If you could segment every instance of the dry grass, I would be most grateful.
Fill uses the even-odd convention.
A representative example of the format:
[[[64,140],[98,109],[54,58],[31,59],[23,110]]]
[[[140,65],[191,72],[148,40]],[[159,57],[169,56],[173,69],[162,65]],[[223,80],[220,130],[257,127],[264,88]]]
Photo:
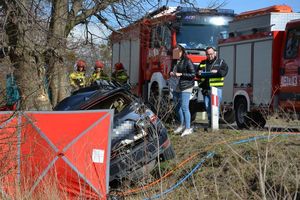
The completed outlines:
[[[300,146],[300,135],[286,136],[281,135],[273,136],[271,132],[245,131],[240,131],[232,129],[227,129],[214,132],[204,132],[201,127],[192,135],[183,138],[178,135],[171,135],[171,139],[176,152],[177,158],[166,164],[165,162],[161,169],[163,175],[169,170],[176,167],[183,161],[195,153],[198,155],[175,172],[172,176],[164,180],[161,185],[155,187],[151,187],[151,190],[145,190],[139,194],[126,197],[126,199],[141,199],[160,196],[160,199],[218,199],[290,199],[300,199],[300,158],[299,154]],[[214,156],[205,161],[203,165],[181,184],[169,193],[165,195],[162,194],[177,183],[191,171],[209,152],[215,152]],[[234,141],[238,141],[250,137],[257,137],[265,134],[266,138],[250,141],[240,144],[233,144]]]
[[[205,132],[202,127],[196,128],[194,134],[182,138],[178,135],[173,134],[170,126],[170,137],[176,153],[176,159],[162,163],[159,162],[157,167],[147,179],[131,183],[126,183],[120,190],[123,192],[144,186],[164,175],[169,171],[177,167],[173,174],[159,183],[146,189],[142,189],[139,193],[126,196],[125,199],[143,199],[155,196],[161,199],[170,199],[174,200],[187,199],[253,199],[257,200],[276,199],[290,199],[296,200],[300,199],[300,158],[299,154],[300,146],[300,135],[295,134],[286,136],[282,135],[275,135],[271,132],[265,131],[266,132],[250,130],[246,131],[235,130],[234,127],[213,132]],[[66,193],[60,191],[57,185],[57,180],[54,175],[53,179],[44,181],[39,190],[33,193],[30,191],[17,191],[16,195],[16,199],[31,199],[35,200],[40,199],[67,199],[68,197]],[[199,164],[199,162],[210,152],[214,152],[214,156],[205,160],[202,165],[183,182],[168,193],[163,195],[163,193],[180,181],[184,177]],[[247,139],[244,143],[238,144],[233,143],[251,137],[257,137],[262,135],[266,138],[251,141]],[[9,172],[1,170],[2,178],[1,185],[8,184],[3,178]],[[194,155],[196,155],[183,165],[178,167],[183,161]],[[267,124],[280,125],[280,121],[272,121]],[[9,199],[4,196],[1,199]],[[84,199],[80,197],[76,199]]]

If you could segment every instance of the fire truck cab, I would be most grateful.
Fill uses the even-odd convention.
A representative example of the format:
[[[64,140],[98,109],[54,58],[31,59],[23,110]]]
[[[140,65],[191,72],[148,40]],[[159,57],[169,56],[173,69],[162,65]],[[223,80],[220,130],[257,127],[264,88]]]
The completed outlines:
[[[205,47],[212,46],[216,48],[218,40],[227,36],[228,22],[232,20],[234,16],[233,10],[225,9],[202,9],[178,7],[163,7],[150,13],[138,21],[124,28],[119,30],[119,33],[113,33],[110,38],[112,45],[112,64],[119,62],[123,63],[130,77],[129,81],[132,86],[136,88],[136,93],[147,101],[155,101],[160,103],[166,100],[164,94],[169,95],[168,79],[173,59],[173,50],[177,43],[179,43],[184,46],[188,55],[197,68],[202,60],[206,58],[205,53]],[[205,107],[197,104],[201,99],[196,100],[196,96],[193,96],[190,105],[192,118],[195,119],[197,107],[199,111]],[[162,109],[167,107],[162,105],[161,108]],[[199,98],[203,95],[197,95]]]
[[[300,109],[300,66],[299,62],[300,20],[300,13],[294,13],[290,7],[285,5],[279,5],[242,13],[236,16],[233,21],[229,23],[229,38],[219,42],[219,54],[221,58],[225,59],[230,68],[224,83],[222,107],[228,115],[234,116],[238,127],[241,128],[246,128],[250,126],[263,127],[270,112],[277,111],[285,111],[289,109],[299,113]],[[290,21],[295,19],[299,19],[296,21]]]
[[[284,43],[279,74],[280,74],[280,79],[279,100],[279,107],[283,109],[284,111],[288,111],[294,113],[298,113],[298,117],[299,119],[300,107],[300,16],[299,19],[293,20],[287,23],[286,28],[284,39]]]

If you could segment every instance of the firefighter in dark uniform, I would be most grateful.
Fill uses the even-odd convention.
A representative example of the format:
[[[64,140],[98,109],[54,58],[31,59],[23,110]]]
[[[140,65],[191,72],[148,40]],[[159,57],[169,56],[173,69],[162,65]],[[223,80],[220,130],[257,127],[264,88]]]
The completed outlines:
[[[197,75],[200,79],[199,83],[199,87],[202,88],[202,92],[204,99],[205,107],[207,112],[209,127],[211,127],[211,87],[216,87],[218,91],[218,106],[220,110],[220,103],[222,99],[222,88],[224,85],[224,77],[227,75],[228,71],[228,67],[226,63],[223,59],[217,58],[216,53],[213,47],[207,47],[206,50],[206,56],[207,58],[201,62],[197,71]],[[209,78],[204,75],[201,75],[202,72],[210,72]]]
[[[78,60],[76,64],[76,71],[72,72],[69,76],[70,83],[72,87],[73,90],[77,90],[86,86],[86,79],[85,74],[86,64],[84,60]]]
[[[127,82],[127,81],[129,77],[126,72],[122,63],[121,64],[120,62],[115,64],[115,70],[112,74],[112,80],[114,80],[122,84],[128,83]]]

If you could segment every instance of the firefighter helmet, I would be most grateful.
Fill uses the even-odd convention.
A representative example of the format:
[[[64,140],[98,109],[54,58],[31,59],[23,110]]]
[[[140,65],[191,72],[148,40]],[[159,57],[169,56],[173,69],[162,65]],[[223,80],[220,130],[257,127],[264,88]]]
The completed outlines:
[[[77,70],[79,70],[79,68],[83,68],[84,71],[86,67],[86,64],[84,60],[78,60],[76,64],[77,66]]]
[[[100,68],[101,70],[104,66],[104,63],[99,60],[98,59],[95,63],[95,68],[94,66],[95,69]]]
[[[120,70],[124,69],[124,67],[122,63],[120,62],[119,62],[115,64],[115,68],[116,70]]]

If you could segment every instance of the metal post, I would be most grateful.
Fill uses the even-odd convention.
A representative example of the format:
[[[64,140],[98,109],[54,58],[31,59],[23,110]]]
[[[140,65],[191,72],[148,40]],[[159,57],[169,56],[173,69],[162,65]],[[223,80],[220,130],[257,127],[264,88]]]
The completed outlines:
[[[218,130],[219,128],[219,110],[218,106],[219,102],[218,95],[218,89],[215,87],[211,87],[211,126],[212,130]]]

